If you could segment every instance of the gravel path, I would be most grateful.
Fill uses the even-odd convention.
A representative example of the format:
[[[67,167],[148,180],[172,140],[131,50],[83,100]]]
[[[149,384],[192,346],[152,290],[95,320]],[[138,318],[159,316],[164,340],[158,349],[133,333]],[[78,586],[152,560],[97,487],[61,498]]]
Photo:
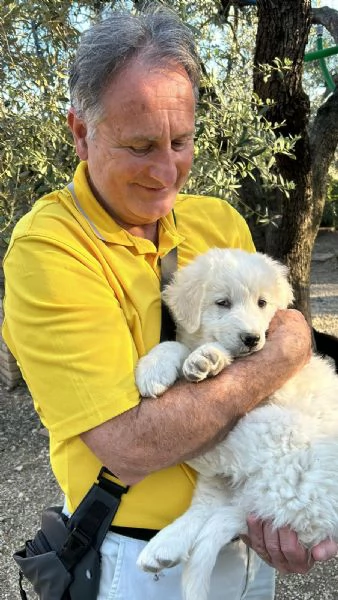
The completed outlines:
[[[0,600],[19,600],[20,596],[17,581],[17,568],[11,557],[13,550],[17,548],[37,529],[42,508],[48,505],[61,503],[60,491],[50,471],[48,457],[48,440],[41,432],[40,422],[33,410],[29,395],[25,387],[20,386],[10,393],[0,384],[0,511]],[[312,264],[312,284],[311,289],[314,324],[317,329],[338,335],[338,232],[321,232],[317,239]],[[338,600],[338,560],[333,560],[323,565],[318,565],[306,576],[288,576],[278,580],[276,600]],[[33,600],[37,597],[33,594],[28,597]]]
[[[311,299],[313,322],[314,326],[319,330],[328,332],[338,337],[338,232],[320,231],[313,253],[311,280]]]

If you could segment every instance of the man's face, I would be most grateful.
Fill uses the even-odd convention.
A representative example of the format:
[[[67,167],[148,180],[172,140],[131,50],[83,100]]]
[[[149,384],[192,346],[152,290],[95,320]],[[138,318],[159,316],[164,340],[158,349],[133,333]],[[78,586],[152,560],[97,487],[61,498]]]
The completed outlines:
[[[193,159],[193,147],[195,102],[191,82],[183,69],[172,67],[164,70],[151,68],[140,62],[135,61],[122,72],[107,89],[102,100],[104,118],[96,127],[93,136],[88,136],[87,126],[71,110],[69,120],[79,157],[88,161],[90,184],[98,200],[123,228],[129,229],[154,223],[171,210],[177,194],[187,179]]]

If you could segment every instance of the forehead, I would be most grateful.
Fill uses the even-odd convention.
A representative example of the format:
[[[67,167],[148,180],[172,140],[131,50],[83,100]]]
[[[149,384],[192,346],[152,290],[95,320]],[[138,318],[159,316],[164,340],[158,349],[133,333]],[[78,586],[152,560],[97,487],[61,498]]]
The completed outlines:
[[[115,124],[121,123],[125,126],[135,126],[140,118],[142,123],[170,120],[174,123],[179,123],[187,127],[193,127],[195,114],[195,99],[192,85],[186,72],[182,67],[173,65],[166,68],[151,67],[136,60],[122,70],[109,85],[104,93],[102,100],[104,115]]]
[[[276,293],[276,275],[273,269],[266,264],[249,260],[256,255],[253,255],[248,258],[247,264],[245,261],[241,261],[237,264],[233,262],[223,264],[217,264],[212,273],[212,281],[210,284],[214,295],[218,297],[227,297],[236,302],[248,301],[251,297],[255,302],[261,295],[267,300],[271,300]]]

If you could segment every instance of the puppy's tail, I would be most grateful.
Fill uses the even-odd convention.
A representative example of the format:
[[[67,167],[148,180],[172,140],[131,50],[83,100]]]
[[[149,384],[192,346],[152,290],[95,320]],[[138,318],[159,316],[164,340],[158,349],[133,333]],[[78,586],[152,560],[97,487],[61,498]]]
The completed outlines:
[[[183,568],[182,583],[184,600],[208,600],[211,576],[217,560],[218,555],[221,549],[228,544],[241,533],[247,533],[247,528],[245,516],[241,510],[235,507],[227,506],[217,510],[204,525],[199,534],[189,557]]]

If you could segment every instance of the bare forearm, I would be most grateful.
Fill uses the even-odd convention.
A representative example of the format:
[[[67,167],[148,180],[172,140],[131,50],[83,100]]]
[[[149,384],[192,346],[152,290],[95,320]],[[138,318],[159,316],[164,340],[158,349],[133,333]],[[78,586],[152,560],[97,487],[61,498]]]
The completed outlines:
[[[293,374],[292,357],[287,359],[277,345],[267,343],[262,351],[246,358],[238,360],[216,377],[197,384],[183,382],[179,382],[158,399],[143,399],[139,406],[82,435],[83,440],[97,455],[106,466],[127,483],[134,483],[152,472],[187,460],[203,452],[225,436],[241,416],[253,408],[282,385]]]
[[[230,399],[226,402],[221,402],[223,374],[213,380],[209,380],[200,384],[191,384],[184,382],[179,382],[158,399],[142,399],[139,405],[97,428],[83,434],[82,438],[101,460],[107,466],[126,483],[134,483],[154,471],[182,462],[204,450],[226,434],[235,423],[238,417]]]

